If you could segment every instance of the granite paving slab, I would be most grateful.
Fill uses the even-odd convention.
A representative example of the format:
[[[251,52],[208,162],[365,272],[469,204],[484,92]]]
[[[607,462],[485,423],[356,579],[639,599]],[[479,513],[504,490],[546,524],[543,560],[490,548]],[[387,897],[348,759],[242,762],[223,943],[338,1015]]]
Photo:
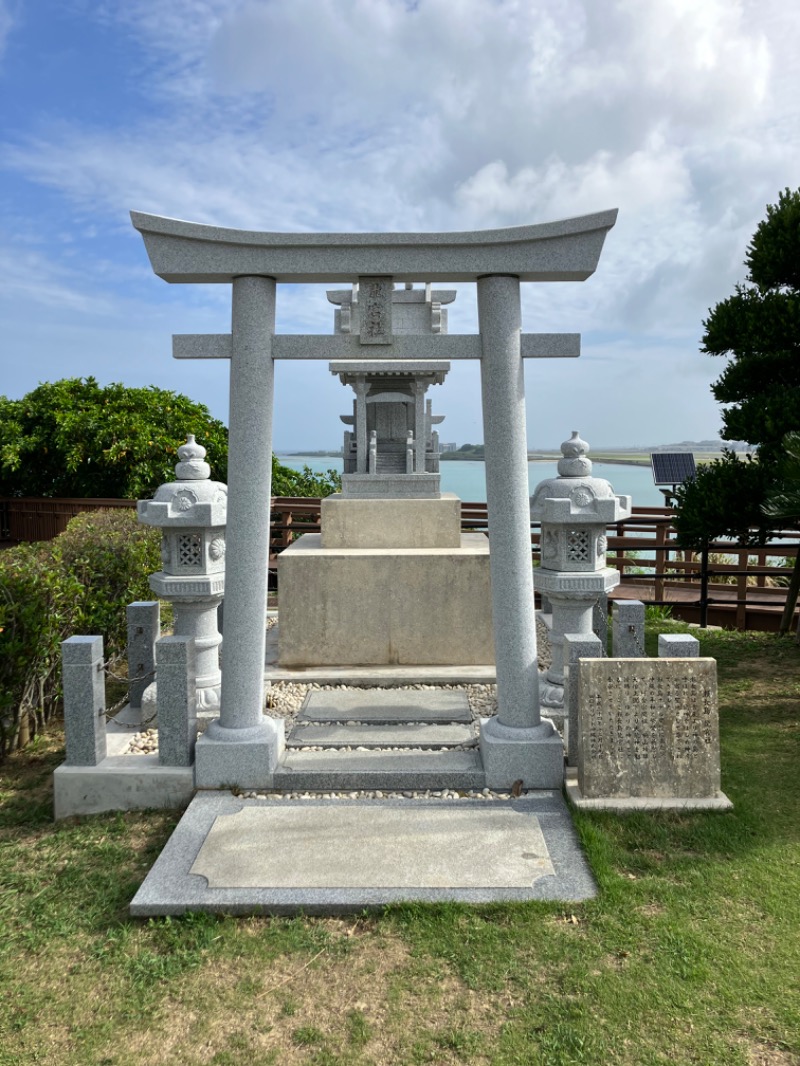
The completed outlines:
[[[357,724],[349,725],[341,723],[317,724],[298,723],[293,727],[287,740],[287,747],[299,746],[388,748],[397,747],[440,747],[472,744],[477,740],[471,726],[462,724],[429,724],[409,723],[392,725],[370,724]]]
[[[313,691],[308,693],[298,716],[298,721],[329,722],[355,721],[387,724],[400,724],[406,722],[432,723],[453,722],[470,723],[471,715],[468,697],[465,692],[421,690],[413,691],[390,689],[365,689],[361,690]]]
[[[313,790],[318,791],[361,789],[406,790],[454,788],[459,789],[482,789],[487,782],[478,750],[462,751],[409,751],[390,752],[371,750],[359,752],[317,752],[287,749],[273,776],[273,788],[285,791]]]
[[[273,805],[245,808],[234,814],[216,818],[189,873],[203,875],[211,888],[289,888],[299,885],[308,888],[368,888],[415,887],[421,882],[435,888],[524,888],[554,871],[537,818],[483,804],[466,817],[441,804],[410,812],[408,808],[383,806],[367,811],[363,807],[332,805],[309,812],[306,806],[281,806],[276,810]],[[308,848],[308,833],[314,833],[315,847]],[[269,846],[268,842],[280,840],[280,847]]]
[[[198,793],[129,906],[132,916],[178,915],[190,911],[241,914],[316,914],[358,912],[408,900],[436,902],[450,900],[468,903],[538,899],[577,901],[593,897],[597,890],[559,791],[529,793],[518,799],[497,802],[430,800],[327,800],[283,801],[235,797],[229,792]]]

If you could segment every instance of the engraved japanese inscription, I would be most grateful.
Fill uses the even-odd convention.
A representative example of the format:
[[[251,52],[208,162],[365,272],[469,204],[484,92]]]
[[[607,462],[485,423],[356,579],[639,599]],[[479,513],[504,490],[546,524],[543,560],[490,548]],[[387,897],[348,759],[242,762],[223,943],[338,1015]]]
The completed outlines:
[[[361,277],[359,281],[359,293],[358,298],[360,322],[360,344],[392,344],[392,305],[393,283],[391,278],[375,277]]]
[[[714,659],[700,658],[688,660],[608,659],[585,660],[580,663],[578,741],[578,783],[584,798],[636,797],[699,798],[716,796],[720,788],[719,733],[718,728],[716,663]]]

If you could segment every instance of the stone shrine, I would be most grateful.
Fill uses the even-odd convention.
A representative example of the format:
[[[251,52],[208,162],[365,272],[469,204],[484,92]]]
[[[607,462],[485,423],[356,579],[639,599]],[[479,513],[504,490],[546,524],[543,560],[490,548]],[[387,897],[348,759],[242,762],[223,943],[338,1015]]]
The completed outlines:
[[[353,429],[344,433],[342,495],[350,497],[364,496],[434,498],[439,496],[439,461],[438,432],[431,427],[440,424],[445,416],[434,416],[425,394],[430,385],[442,383],[450,367],[446,361],[416,360],[412,362],[376,359],[331,363],[329,369],[356,392],[352,415],[341,415],[341,420]],[[352,285],[352,291],[328,291],[328,300],[338,306],[335,316],[335,334],[361,333],[362,317],[370,344],[380,344],[380,338],[395,333],[401,335],[447,334],[447,311],[441,305],[455,300],[456,290],[432,292],[430,284],[419,290],[407,283],[404,290],[394,291],[392,285],[379,278]]]
[[[424,394],[429,386],[444,381],[449,361],[374,359],[331,362],[329,369],[356,392],[352,415],[345,415],[344,467],[342,492],[321,500],[321,534],[304,534],[280,554],[278,561],[279,611],[278,642],[280,667],[394,665],[433,666],[487,665],[494,662],[488,539],[481,533],[461,534],[459,499],[439,492],[438,435],[431,427],[444,419],[433,415]],[[337,306],[336,331],[357,330],[363,321],[369,322],[371,343],[398,318],[406,336],[423,338],[435,331],[446,334],[447,318],[439,306],[456,298],[454,291],[432,292],[430,286],[397,290],[380,279],[373,279],[350,292],[330,291],[327,298]]]

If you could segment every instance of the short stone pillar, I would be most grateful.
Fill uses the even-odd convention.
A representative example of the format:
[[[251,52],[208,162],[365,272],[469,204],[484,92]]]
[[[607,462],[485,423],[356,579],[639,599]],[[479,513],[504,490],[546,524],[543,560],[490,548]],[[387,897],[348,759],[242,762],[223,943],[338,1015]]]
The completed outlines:
[[[700,654],[700,643],[696,638],[688,634],[658,634],[658,658],[698,658]]]
[[[183,636],[168,636],[159,639],[156,645],[158,680],[159,721],[158,725],[159,763],[164,766],[192,766],[197,738],[196,657],[193,639]]]
[[[541,567],[534,572],[534,585],[550,602],[552,613],[552,660],[547,670],[540,674],[540,702],[550,716],[557,718],[564,714],[564,655],[563,642],[565,633],[591,635],[596,624],[594,614],[598,601],[620,582],[616,569],[606,567],[606,527],[629,516],[631,512],[631,497],[615,495],[607,480],[591,477],[592,463],[586,456],[590,446],[574,431],[570,439],[561,445],[562,456],[558,464],[558,477],[541,481],[531,500],[531,518],[541,522]]]
[[[127,723],[118,715],[116,720],[123,724],[142,725],[142,697],[155,678],[155,645],[160,635],[160,605],[158,601],[136,601],[126,608],[127,624],[127,648],[129,691],[128,716],[131,722]]]
[[[74,636],[62,643],[64,718],[66,750],[66,766],[95,766],[105,759],[107,754],[106,733],[106,703],[103,642],[102,636]]]
[[[569,766],[576,766],[578,758],[579,716],[579,663],[581,659],[603,658],[604,649],[598,637],[593,634],[565,634],[563,638],[564,662],[564,745]]]
[[[612,650],[614,658],[635,658],[646,657],[644,638],[645,618],[645,606],[643,602],[636,600],[622,600],[614,602],[612,612]]]
[[[175,612],[174,635],[193,638],[196,655],[197,707],[201,710],[219,709],[221,676],[219,664],[219,646],[222,640],[217,627],[217,609],[223,598],[225,586],[225,538],[227,491],[225,485],[210,480],[210,467],[204,460],[206,452],[191,434],[178,450],[180,461],[175,467],[177,480],[160,486],[152,500],[138,501],[138,513],[141,523],[162,528],[162,570],[150,576],[150,586],[160,597],[173,603]]]

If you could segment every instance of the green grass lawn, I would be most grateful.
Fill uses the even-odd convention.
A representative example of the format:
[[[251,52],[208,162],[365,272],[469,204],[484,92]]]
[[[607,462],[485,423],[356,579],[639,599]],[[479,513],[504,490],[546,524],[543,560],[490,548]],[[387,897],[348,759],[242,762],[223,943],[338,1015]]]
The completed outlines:
[[[702,635],[703,653],[719,659],[723,786],[736,808],[725,814],[578,814],[575,822],[600,886],[600,898],[580,906],[537,903],[481,907],[417,905],[391,908],[381,915],[332,919],[243,919],[208,917],[131,921],[127,905],[178,819],[172,812],[115,814],[53,824],[50,774],[63,756],[57,731],[0,767],[0,1064],[169,1064],[357,1066],[475,1063],[501,1066],[591,1064],[740,1064],[782,1066],[800,1062],[800,651],[786,638],[714,632]]]

